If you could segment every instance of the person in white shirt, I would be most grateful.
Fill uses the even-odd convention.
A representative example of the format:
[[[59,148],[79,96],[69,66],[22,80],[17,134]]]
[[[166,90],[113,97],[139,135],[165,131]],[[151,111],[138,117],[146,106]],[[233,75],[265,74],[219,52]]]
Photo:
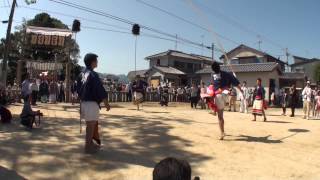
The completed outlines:
[[[22,84],[21,89],[21,93],[24,100],[25,101],[29,101],[30,99],[31,92],[30,83],[30,79],[29,74],[27,74],[25,79]]]
[[[309,119],[311,107],[311,102],[312,90],[310,86],[310,81],[307,81],[307,85],[306,86],[303,90],[302,93],[303,103],[304,119]]]
[[[38,93],[39,89],[35,79],[33,79],[31,84],[30,86],[32,94],[32,103],[30,104],[35,105],[36,105],[36,102],[38,97]]]
[[[177,98],[179,102],[183,102],[183,95],[184,93],[183,88],[179,87],[177,90],[178,96],[178,98]]]
[[[243,81],[242,87],[241,88],[243,92],[243,93],[240,94],[240,113],[248,113],[248,109],[249,97],[250,97],[248,88],[245,86],[247,85],[246,81]]]

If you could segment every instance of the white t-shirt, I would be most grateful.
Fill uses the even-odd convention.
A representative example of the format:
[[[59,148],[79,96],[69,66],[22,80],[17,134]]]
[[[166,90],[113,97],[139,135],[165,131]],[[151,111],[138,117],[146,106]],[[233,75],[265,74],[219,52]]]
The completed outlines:
[[[305,87],[302,92],[303,100],[303,101],[308,100],[306,101],[311,102],[312,90],[310,87]]]

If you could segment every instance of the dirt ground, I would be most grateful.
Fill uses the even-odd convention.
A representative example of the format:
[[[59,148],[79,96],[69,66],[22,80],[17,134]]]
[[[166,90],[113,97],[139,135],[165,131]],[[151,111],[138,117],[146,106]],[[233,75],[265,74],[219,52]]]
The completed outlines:
[[[268,122],[262,122],[261,116],[257,122],[252,122],[252,115],[235,112],[225,112],[227,138],[223,141],[218,140],[219,135],[217,119],[206,110],[192,109],[186,104],[171,104],[166,108],[154,103],[148,103],[144,105],[141,111],[136,111],[132,104],[112,104],[113,108],[109,113],[101,109],[101,125],[103,148],[97,155],[87,155],[83,154],[84,133],[80,134],[78,107],[66,104],[50,105],[40,104],[36,109],[43,111],[45,116],[40,127],[29,131],[19,125],[18,119],[9,125],[0,125],[0,179],[19,179],[40,180],[49,179],[88,180],[102,179],[109,180],[151,180],[154,165],[162,159],[169,156],[181,158],[188,160],[192,167],[193,176],[200,176],[202,180],[233,180],[237,179],[256,180],[288,180],[320,180],[320,120],[302,120],[302,111],[298,110],[297,117],[279,116],[281,109],[268,109],[267,114]],[[21,105],[9,107],[15,116],[21,111]]]

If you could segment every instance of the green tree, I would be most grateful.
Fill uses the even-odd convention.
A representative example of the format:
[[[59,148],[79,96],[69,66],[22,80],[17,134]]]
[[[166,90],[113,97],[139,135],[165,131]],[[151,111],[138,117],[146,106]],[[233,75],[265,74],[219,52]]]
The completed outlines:
[[[319,82],[320,82],[320,62],[316,67],[314,71],[314,76],[316,81]]]

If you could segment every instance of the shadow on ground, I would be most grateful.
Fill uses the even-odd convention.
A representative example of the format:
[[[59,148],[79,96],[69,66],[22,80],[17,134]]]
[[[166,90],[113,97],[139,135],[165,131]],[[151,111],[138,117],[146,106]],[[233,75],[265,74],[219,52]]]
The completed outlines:
[[[16,171],[7,169],[7,168],[0,166],[0,179],[7,180],[25,180],[27,179],[17,173]]]
[[[196,146],[192,142],[182,137],[171,135],[170,131],[173,127],[168,124],[168,121],[178,121],[181,123],[190,123],[189,121],[173,119],[157,116],[150,117],[121,115],[101,115],[106,120],[101,123],[104,144],[104,148],[97,154],[92,156],[83,154],[83,134],[79,134],[79,120],[75,118],[44,117],[41,127],[28,131],[23,127],[20,126],[18,120],[13,121],[11,125],[0,125],[0,134],[1,138],[0,145],[0,154],[4,155],[0,159],[11,164],[11,168],[23,174],[27,174],[31,176],[38,173],[49,174],[62,173],[63,177],[72,177],[77,180],[76,173],[81,171],[81,169],[105,172],[117,169],[123,169],[132,165],[136,165],[151,168],[160,160],[165,157],[172,156],[185,159],[194,164],[198,164],[204,161],[213,158],[201,154],[197,154],[187,151],[185,147]],[[133,140],[129,143],[123,140],[120,135],[116,136],[110,135],[108,129],[118,128],[125,132]],[[36,161],[32,161],[33,157],[45,157],[45,160]]]

